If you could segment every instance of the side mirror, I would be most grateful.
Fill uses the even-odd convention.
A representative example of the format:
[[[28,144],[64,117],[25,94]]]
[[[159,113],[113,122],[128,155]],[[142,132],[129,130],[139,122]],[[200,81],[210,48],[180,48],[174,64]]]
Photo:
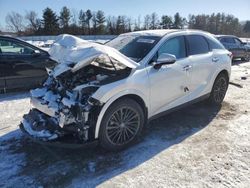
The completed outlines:
[[[34,50],[33,55],[35,57],[42,55],[40,54],[42,53],[38,50]]]
[[[162,66],[163,65],[167,65],[172,64],[176,62],[176,56],[171,54],[166,53],[163,53],[158,57],[157,61],[153,63],[153,67],[156,69],[160,69]]]

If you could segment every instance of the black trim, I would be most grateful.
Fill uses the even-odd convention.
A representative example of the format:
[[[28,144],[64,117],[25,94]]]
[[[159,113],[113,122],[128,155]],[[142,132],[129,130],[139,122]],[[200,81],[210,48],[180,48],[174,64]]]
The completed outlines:
[[[210,94],[209,92],[208,94],[206,94],[198,98],[191,101],[187,102],[183,104],[173,108],[160,113],[153,116],[148,119],[148,123],[149,122],[160,117],[168,114],[180,109],[192,104],[202,101],[208,98],[209,98]]]

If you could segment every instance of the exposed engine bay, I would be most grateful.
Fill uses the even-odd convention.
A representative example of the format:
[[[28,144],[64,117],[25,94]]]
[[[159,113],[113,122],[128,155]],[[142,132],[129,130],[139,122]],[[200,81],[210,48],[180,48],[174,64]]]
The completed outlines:
[[[81,62],[77,63],[68,61],[60,63],[54,70],[49,71],[49,76],[41,88],[31,90],[31,103],[33,107],[28,114],[24,115],[24,118],[21,124],[22,129],[31,136],[44,141],[49,141],[58,139],[67,135],[72,135],[81,142],[85,142],[94,139],[94,134],[96,121],[103,104],[97,100],[91,97],[102,85],[105,85],[128,77],[132,69],[114,58],[113,57],[103,53],[96,53],[93,55],[88,55],[87,61],[84,61],[84,66]]]

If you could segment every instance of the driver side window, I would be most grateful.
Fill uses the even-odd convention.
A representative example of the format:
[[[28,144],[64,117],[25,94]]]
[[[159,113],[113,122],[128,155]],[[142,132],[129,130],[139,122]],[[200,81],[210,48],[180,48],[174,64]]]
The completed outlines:
[[[34,53],[34,50],[31,48],[18,43],[13,41],[8,40],[0,39],[0,51],[2,55],[30,55]]]
[[[175,37],[168,40],[161,46],[157,53],[158,58],[162,53],[166,53],[171,54],[176,56],[176,60],[177,59],[185,58],[186,57],[186,53],[185,40],[183,36],[177,36],[179,37]]]

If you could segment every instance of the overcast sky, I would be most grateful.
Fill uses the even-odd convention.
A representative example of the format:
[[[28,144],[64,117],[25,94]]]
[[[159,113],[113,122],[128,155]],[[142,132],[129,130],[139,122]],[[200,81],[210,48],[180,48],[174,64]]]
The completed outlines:
[[[40,17],[42,16],[42,12],[46,7],[50,7],[58,13],[63,6],[67,6],[68,8],[78,10],[82,9],[85,10],[89,9],[95,11],[99,10],[103,10],[106,15],[126,15],[135,18],[140,15],[143,16],[150,13],[155,12],[160,16],[164,14],[173,15],[178,11],[182,16],[186,17],[190,14],[203,14],[201,13],[209,14],[214,13],[223,12],[227,14],[232,14],[240,19],[240,21],[250,20],[250,0],[183,0],[0,0],[0,26],[1,28],[5,27],[5,18],[8,12],[15,11],[25,15],[25,11],[33,10],[37,12]]]

